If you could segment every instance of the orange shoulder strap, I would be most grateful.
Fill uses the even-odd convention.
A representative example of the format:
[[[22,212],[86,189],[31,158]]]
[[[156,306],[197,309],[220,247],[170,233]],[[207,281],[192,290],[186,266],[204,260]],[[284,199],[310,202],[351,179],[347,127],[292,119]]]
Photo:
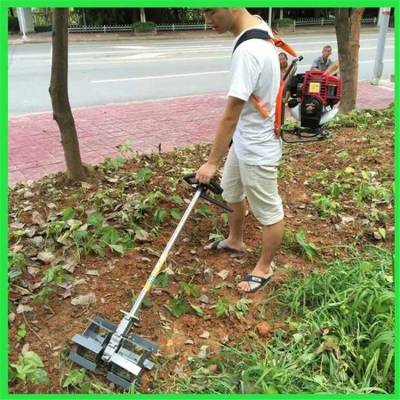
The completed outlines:
[[[289,54],[293,57],[297,57],[297,54],[295,50],[280,37],[279,36],[275,34],[275,35],[272,39],[272,41],[275,46],[280,48]]]

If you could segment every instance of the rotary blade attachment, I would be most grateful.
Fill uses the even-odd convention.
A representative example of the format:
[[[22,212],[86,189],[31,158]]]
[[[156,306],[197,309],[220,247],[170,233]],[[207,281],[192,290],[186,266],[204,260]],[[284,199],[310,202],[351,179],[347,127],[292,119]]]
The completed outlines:
[[[158,345],[147,340],[136,334],[134,334],[129,338],[124,338],[119,349],[111,357],[109,361],[109,368],[107,377],[110,381],[128,391],[134,383],[137,389],[139,386],[139,379],[144,370],[150,370],[154,367],[154,363],[150,359],[151,355],[158,350],[159,346]]]
[[[101,357],[110,339],[111,335],[115,332],[116,328],[115,325],[99,316],[96,316],[90,323],[84,332],[83,335],[77,334],[72,338],[74,345],[69,355],[69,359],[86,369],[93,372],[96,371],[102,362]]]

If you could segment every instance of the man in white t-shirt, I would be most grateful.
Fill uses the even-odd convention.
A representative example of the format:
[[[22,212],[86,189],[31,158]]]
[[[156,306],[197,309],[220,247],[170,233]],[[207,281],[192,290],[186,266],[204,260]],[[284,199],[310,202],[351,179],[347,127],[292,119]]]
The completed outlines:
[[[251,39],[242,42],[232,54],[228,99],[223,115],[220,121],[208,161],[197,170],[196,177],[201,183],[208,183],[217,171],[218,165],[228,150],[230,142],[233,139],[225,165],[222,179],[223,197],[233,210],[229,217],[229,235],[226,239],[212,243],[207,249],[240,253],[244,251],[243,232],[246,209],[245,197],[253,213],[263,227],[261,256],[253,270],[244,277],[237,287],[241,292],[253,292],[264,286],[273,275],[272,260],[282,241],[284,227],[282,202],[278,193],[277,182],[277,167],[281,157],[282,141],[274,134],[275,101],[280,81],[280,67],[277,53],[271,41],[260,39]],[[245,8],[216,8],[204,10],[206,23],[219,33],[231,32],[235,37],[234,46],[243,33],[251,29],[259,29],[267,31],[272,38],[272,30],[260,17],[251,15]],[[268,117],[262,116],[250,98],[253,94],[267,111]]]

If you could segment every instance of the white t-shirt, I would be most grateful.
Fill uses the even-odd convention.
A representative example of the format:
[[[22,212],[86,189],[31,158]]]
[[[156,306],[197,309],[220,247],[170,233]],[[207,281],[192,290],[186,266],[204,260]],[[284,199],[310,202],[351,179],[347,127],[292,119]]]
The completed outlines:
[[[232,55],[230,74],[230,86],[228,95],[246,101],[240,116],[233,138],[233,145],[238,158],[246,164],[255,165],[277,165],[282,155],[282,144],[281,139],[276,137],[274,131],[275,109],[275,100],[280,86],[280,68],[278,56],[274,46],[270,41],[259,39],[250,39],[240,44]],[[269,113],[268,118],[263,117],[249,98],[252,94],[256,95]],[[268,26],[264,21],[260,25],[248,29],[261,29],[268,31],[272,38],[273,34]],[[242,34],[248,30],[247,28],[234,40],[234,46]]]

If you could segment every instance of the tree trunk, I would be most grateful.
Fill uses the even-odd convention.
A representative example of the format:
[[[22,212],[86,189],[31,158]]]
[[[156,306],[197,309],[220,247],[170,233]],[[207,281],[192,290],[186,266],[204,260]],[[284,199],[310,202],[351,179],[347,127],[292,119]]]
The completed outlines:
[[[140,19],[142,23],[146,22],[146,17],[145,10],[144,8],[140,8]]]
[[[57,123],[60,130],[62,143],[67,170],[68,177],[74,180],[83,180],[86,176],[86,172],[84,166],[82,165],[77,134],[68,96],[68,20],[69,10],[64,8],[55,8],[53,14],[52,51],[52,61],[51,78],[49,90],[53,111],[53,118]]]
[[[338,49],[340,72],[343,84],[343,91],[339,109],[342,113],[347,113],[354,109],[356,105],[358,78],[358,69],[360,41],[360,36],[361,18],[365,8],[358,8],[354,9],[346,8],[336,8],[335,13],[336,22],[335,25]]]

